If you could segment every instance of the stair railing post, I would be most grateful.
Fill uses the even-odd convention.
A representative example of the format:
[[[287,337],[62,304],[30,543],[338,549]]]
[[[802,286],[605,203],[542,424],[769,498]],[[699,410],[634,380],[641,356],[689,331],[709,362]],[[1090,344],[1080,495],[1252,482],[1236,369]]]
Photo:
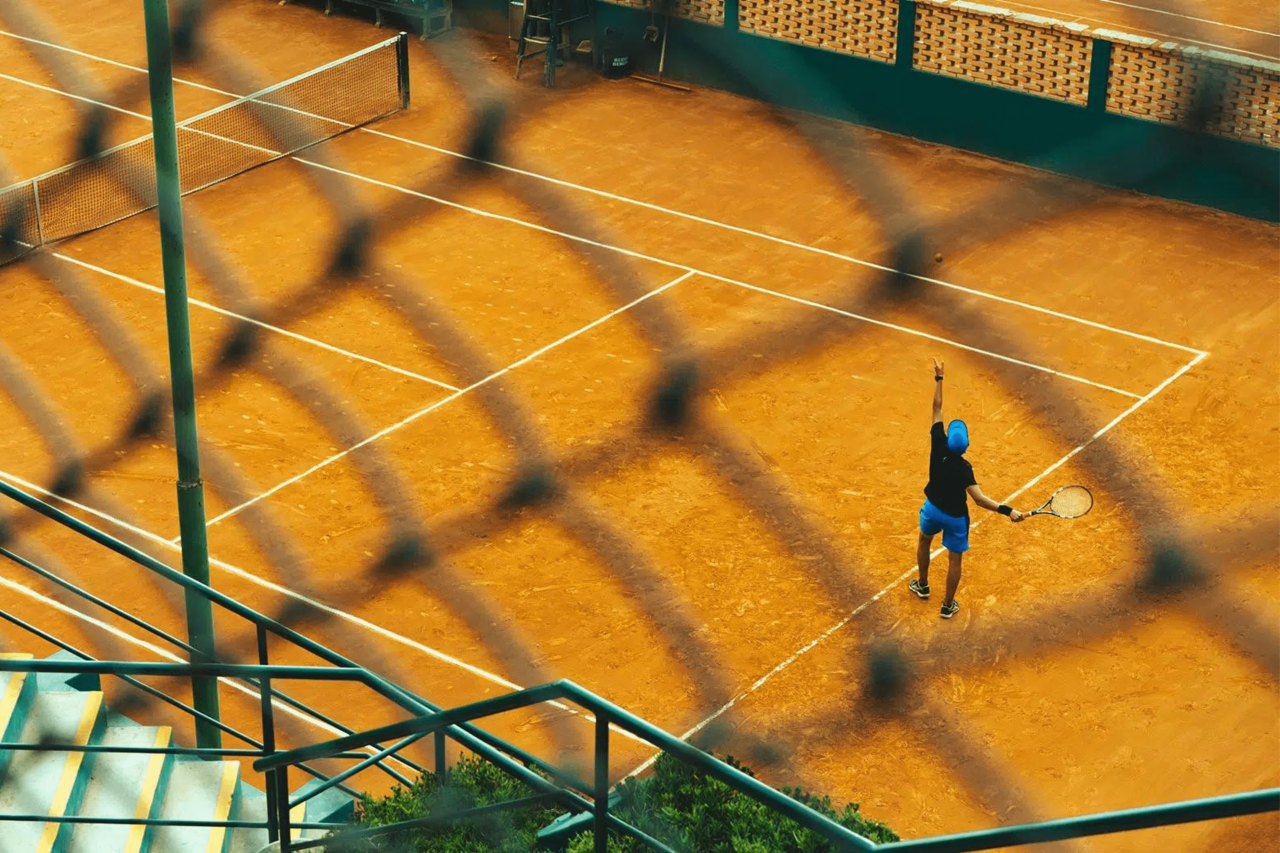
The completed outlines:
[[[177,497],[183,573],[206,586],[210,584],[204,492],[199,463],[195,392],[187,285],[171,43],[167,0],[143,0],[153,132],[153,146],[165,299],[177,469]],[[185,591],[188,642],[197,652],[192,663],[217,662],[212,602],[192,590]],[[220,720],[217,677],[196,675],[192,679],[193,707],[209,718]],[[204,719],[194,721],[198,748],[220,749],[222,745],[221,730]]]
[[[594,762],[595,771],[594,786],[594,853],[607,853],[608,839],[609,759],[609,724],[607,715],[602,710],[597,710]]]
[[[288,772],[288,765],[280,767],[277,777],[277,796],[279,813],[280,853],[291,853],[292,847],[292,833],[289,801]]]
[[[444,730],[437,730],[434,735],[434,769],[438,784],[443,785],[445,781],[447,773],[445,746],[446,743]]]
[[[269,677],[263,676],[259,681],[262,727],[263,757],[271,755],[275,753],[273,694]],[[279,840],[278,791],[276,786],[277,770],[268,770],[265,775],[265,790],[267,802],[268,824],[268,841],[274,842]],[[258,660],[260,665],[268,666],[267,632],[263,626],[257,625]]]

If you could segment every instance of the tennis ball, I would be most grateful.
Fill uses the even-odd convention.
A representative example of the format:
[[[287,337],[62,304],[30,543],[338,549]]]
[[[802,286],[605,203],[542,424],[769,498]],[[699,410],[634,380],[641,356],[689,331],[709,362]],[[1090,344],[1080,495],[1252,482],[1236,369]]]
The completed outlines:
[[[943,255],[940,253],[936,253],[934,257],[935,262],[941,263],[943,260]]]

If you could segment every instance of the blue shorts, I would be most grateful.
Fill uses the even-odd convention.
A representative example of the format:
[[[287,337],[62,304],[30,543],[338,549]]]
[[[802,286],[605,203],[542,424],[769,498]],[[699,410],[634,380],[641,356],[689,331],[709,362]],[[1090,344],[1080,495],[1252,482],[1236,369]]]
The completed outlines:
[[[942,511],[926,499],[919,512],[919,523],[921,532],[928,536],[933,536],[939,532],[943,533],[943,545],[949,552],[962,553],[969,549],[968,533],[969,518],[953,516]]]

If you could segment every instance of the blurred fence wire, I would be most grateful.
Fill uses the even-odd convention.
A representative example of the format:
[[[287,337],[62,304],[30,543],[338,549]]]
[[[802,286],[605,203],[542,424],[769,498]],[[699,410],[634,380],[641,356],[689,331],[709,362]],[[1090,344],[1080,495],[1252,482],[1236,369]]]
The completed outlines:
[[[240,110],[254,132],[251,154],[270,159],[307,148],[308,176],[339,224],[329,241],[334,251],[318,275],[286,300],[264,300],[194,209],[185,210],[189,262],[216,291],[216,301],[239,316],[210,361],[197,365],[197,386],[205,396],[247,369],[272,379],[346,447],[386,518],[389,534],[368,564],[349,567],[351,597],[318,586],[316,570],[268,500],[249,501],[236,516],[293,595],[272,617],[300,629],[323,623],[337,648],[361,651],[360,662],[398,684],[409,680],[393,657],[373,651],[351,624],[333,616],[371,583],[409,580],[449,607],[491,652],[508,678],[525,686],[553,681],[558,675],[521,626],[520,614],[503,609],[454,559],[473,542],[536,515],[589,551],[638,604],[698,691],[687,703],[713,719],[696,736],[708,748],[727,743],[765,757],[773,753],[729,725],[737,690],[668,569],[580,486],[584,479],[661,452],[699,457],[810,573],[836,615],[879,594],[858,554],[848,549],[725,417],[702,405],[705,393],[862,334],[869,328],[828,312],[787,312],[750,336],[699,348],[679,315],[651,292],[634,259],[609,247],[628,245],[554,182],[516,180],[517,170],[538,171],[510,137],[539,108],[518,93],[533,81],[494,85],[481,48],[462,30],[420,47],[450,79],[473,128],[465,153],[381,207],[362,200],[342,173],[349,170],[332,147],[309,147],[331,134],[315,125],[337,122],[339,131],[368,119],[325,112],[306,94],[282,86],[269,110],[251,99],[208,115]],[[439,300],[418,300],[419,284],[379,290],[418,337],[452,367],[451,386],[467,391],[514,450],[519,463],[504,495],[492,504],[461,507],[429,521],[416,509],[406,478],[356,411],[314,366],[267,346],[264,331],[322,311],[376,274],[380,283],[408,283],[412,274],[380,264],[376,247],[406,227],[425,229],[445,207],[433,201],[483,184],[520,201],[597,273],[596,282],[656,353],[645,418],[596,442],[564,451],[546,437],[530,407],[464,322]],[[891,626],[870,606],[846,629],[861,639],[849,668],[863,674],[862,700],[869,715],[928,715],[941,722],[920,729],[980,801],[1013,822],[1046,817],[1052,811],[1026,791],[1015,770],[990,756],[973,726],[921,688],[934,675],[988,665],[1013,649],[1026,655],[1053,647],[1059,625],[1102,637],[1171,602],[1230,637],[1274,679],[1280,679],[1280,640],[1271,624],[1252,622],[1235,607],[1231,567],[1276,556],[1276,507],[1189,523],[1128,441],[1059,386],[1043,382],[1019,392],[1090,438],[1075,460],[1131,514],[1144,558],[1106,599],[1092,595],[1058,604],[1053,618],[973,628],[964,656],[908,641],[884,642]],[[1097,202],[1102,190],[1046,175],[1015,193],[1003,188],[940,221],[910,208],[908,192],[890,172],[874,167],[875,134],[830,135],[827,121],[797,112],[770,113],[823,164],[832,185],[875,215],[888,250],[873,266],[857,268],[828,305],[861,316],[892,306],[1012,359],[993,368],[1011,389],[1021,381],[1014,360],[1035,361],[1033,347],[1014,330],[971,308],[959,292],[928,284],[926,262],[937,246],[976,246]],[[167,395],[128,324],[85,276],[43,246],[78,228],[42,230],[17,192],[1,195],[0,259],[25,264],[66,298],[133,384],[133,417],[103,443],[86,444],[22,355],[0,344],[0,386],[37,430],[57,464],[40,490],[55,506],[89,506],[133,525],[133,511],[92,483],[94,476],[158,441],[171,442]],[[103,141],[122,118],[144,112],[145,75],[129,76],[114,90],[98,81],[84,58],[49,46],[67,42],[36,3],[0,2],[0,24],[17,35],[61,89],[79,99],[78,166],[60,175],[59,204],[76,210],[89,183],[106,181],[131,212],[154,203],[154,181],[146,168],[114,169]],[[1177,123],[1195,136],[1232,134],[1260,145],[1275,145],[1274,128],[1223,131],[1244,97],[1280,112],[1264,70],[1252,91],[1235,76],[1224,82],[1221,57],[1188,54],[1159,70],[1183,106],[1147,118]],[[217,1],[181,0],[172,4],[176,67],[231,95],[262,92],[270,81],[231,45],[209,39],[210,22],[225,11]],[[1071,144],[1082,158],[1105,158],[1154,176],[1179,170],[1191,151],[1178,143],[1159,151],[1119,135]],[[800,57],[765,70],[710,47],[704,59],[734,72],[768,100],[782,83],[821,91],[830,83]],[[75,585],[87,569],[61,563],[34,536],[40,517],[25,513],[3,517],[3,546]],[[228,495],[260,495],[274,484],[255,482],[218,447],[205,442],[200,449],[209,484]],[[847,52],[892,56],[897,20],[843,36]],[[575,769],[576,720],[559,712],[550,717],[561,765]],[[116,634],[87,622],[95,658],[132,658]],[[781,39],[763,6],[742,0],[741,28]],[[251,636],[222,641],[218,659],[229,664],[257,659]],[[723,5],[693,0],[675,13],[723,23]],[[921,3],[920,21],[945,27],[947,16],[979,14]],[[183,124],[205,142],[219,143],[227,130],[202,120]],[[122,538],[163,560],[173,555],[153,540],[127,531]],[[158,597],[180,613],[178,590],[156,580]],[[294,743],[312,739],[296,718],[284,717]],[[1068,80],[1063,100],[1084,98],[1088,83]],[[1013,85],[949,66],[936,72]],[[58,601],[79,612],[87,604],[62,589]],[[155,696],[137,692],[130,710],[154,704]],[[1078,49],[1079,32],[1049,28]],[[0,187],[12,184],[10,170],[0,161]],[[939,52],[918,38],[924,60]],[[821,715],[805,724],[839,724]]]

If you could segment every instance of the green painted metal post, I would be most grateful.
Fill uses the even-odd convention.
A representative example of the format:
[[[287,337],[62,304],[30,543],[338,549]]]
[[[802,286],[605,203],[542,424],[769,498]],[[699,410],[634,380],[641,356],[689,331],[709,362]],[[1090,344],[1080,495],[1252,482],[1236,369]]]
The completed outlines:
[[[1090,71],[1088,81],[1087,107],[1090,111],[1099,112],[1105,112],[1107,100],[1112,48],[1112,42],[1099,38],[1092,38]]]
[[[168,0],[143,0],[153,127],[153,141],[162,253],[178,476],[177,490],[183,573],[204,584],[210,584],[203,489],[198,456],[194,382],[192,362],[173,83]],[[193,662],[213,662],[216,658],[212,606],[208,600],[187,590],[186,598],[188,641],[206,660]],[[192,678],[193,706],[213,719],[220,719],[217,679],[209,675]],[[221,748],[220,730],[205,721],[196,720],[196,738],[199,748]]]
[[[895,55],[895,65],[900,68],[909,69],[913,67],[914,39],[916,12],[916,0],[899,0]]]
[[[442,729],[435,733],[434,738],[434,772],[439,783],[443,784],[446,779],[447,774],[446,755],[446,732]]]
[[[594,853],[607,853],[608,836],[609,764],[609,725],[608,716],[602,712],[596,713],[595,739],[594,818]]]

